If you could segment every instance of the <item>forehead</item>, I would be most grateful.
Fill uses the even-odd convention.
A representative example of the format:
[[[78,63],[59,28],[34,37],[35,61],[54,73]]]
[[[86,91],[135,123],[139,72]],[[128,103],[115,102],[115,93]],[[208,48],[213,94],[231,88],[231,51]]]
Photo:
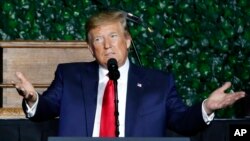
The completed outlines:
[[[89,31],[90,35],[101,34],[115,32],[123,32],[123,28],[121,23],[120,22],[116,22],[114,23],[105,23],[94,28]]]

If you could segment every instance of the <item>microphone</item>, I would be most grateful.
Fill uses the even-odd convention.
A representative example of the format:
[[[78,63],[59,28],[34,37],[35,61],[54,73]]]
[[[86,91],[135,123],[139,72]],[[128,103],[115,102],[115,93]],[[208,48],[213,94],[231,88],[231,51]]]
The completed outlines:
[[[113,58],[110,58],[107,62],[107,66],[109,71],[108,75],[111,81],[112,79],[114,83],[115,101],[114,99],[115,107],[115,114],[114,112],[115,120],[115,124],[116,128],[115,133],[116,137],[119,137],[119,120],[118,115],[119,117],[118,104],[119,100],[118,99],[117,82],[117,80],[120,76],[119,70],[118,69],[117,60]]]
[[[108,60],[107,65],[109,71],[108,75],[111,80],[115,80],[119,79],[120,75],[120,73],[118,69],[117,60],[113,58],[112,58]]]
[[[123,11],[127,14],[127,19],[134,22],[138,24],[141,24],[142,22],[142,20],[138,17],[132,14],[132,13],[127,12]]]

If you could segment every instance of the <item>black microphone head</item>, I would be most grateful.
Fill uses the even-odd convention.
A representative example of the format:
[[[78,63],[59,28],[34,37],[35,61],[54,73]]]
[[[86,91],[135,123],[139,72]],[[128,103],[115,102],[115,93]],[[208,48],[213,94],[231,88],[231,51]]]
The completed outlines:
[[[107,63],[107,66],[109,71],[114,69],[118,69],[117,60],[113,58],[110,58]]]
[[[120,75],[118,68],[117,61],[116,59],[112,58],[110,58],[107,63],[108,71],[109,69],[109,74],[108,74],[110,79],[112,80],[116,80],[119,79]]]

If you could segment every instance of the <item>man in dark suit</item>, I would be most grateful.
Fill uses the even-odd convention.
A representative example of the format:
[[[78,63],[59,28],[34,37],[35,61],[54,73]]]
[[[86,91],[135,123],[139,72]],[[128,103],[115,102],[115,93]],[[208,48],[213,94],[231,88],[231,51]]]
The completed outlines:
[[[232,104],[239,99],[245,96],[245,92],[236,92],[233,94],[228,94],[223,92],[231,86],[230,82],[225,83],[224,85],[213,92],[206,100],[188,108],[182,101],[176,90],[173,75],[156,70],[139,67],[131,63],[128,58],[128,52],[131,42],[131,37],[126,26],[126,13],[119,11],[108,11],[92,16],[86,25],[87,34],[87,40],[90,51],[97,60],[92,62],[60,64],[57,68],[54,79],[51,85],[42,95],[37,93],[32,85],[21,72],[15,73],[20,82],[13,82],[18,90],[20,95],[24,97],[23,107],[28,118],[35,121],[40,121],[49,119],[59,117],[59,136],[89,136],[98,137],[100,132],[100,122],[104,89],[108,80],[107,62],[111,58],[117,59],[120,76],[118,80],[119,118],[120,124],[119,129],[120,133],[119,137],[141,137],[145,136],[158,137],[166,136],[166,128],[170,129],[184,135],[192,135],[203,129],[212,121],[214,116],[213,112],[218,109],[224,108]]]

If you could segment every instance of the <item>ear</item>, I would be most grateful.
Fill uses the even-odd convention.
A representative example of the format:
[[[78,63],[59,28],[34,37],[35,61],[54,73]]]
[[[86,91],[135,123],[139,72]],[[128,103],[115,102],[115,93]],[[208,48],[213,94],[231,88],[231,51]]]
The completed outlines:
[[[127,35],[126,39],[127,38],[126,40],[127,48],[130,48],[132,39],[130,35]]]
[[[93,57],[95,57],[92,46],[88,45],[87,45],[89,50]]]

